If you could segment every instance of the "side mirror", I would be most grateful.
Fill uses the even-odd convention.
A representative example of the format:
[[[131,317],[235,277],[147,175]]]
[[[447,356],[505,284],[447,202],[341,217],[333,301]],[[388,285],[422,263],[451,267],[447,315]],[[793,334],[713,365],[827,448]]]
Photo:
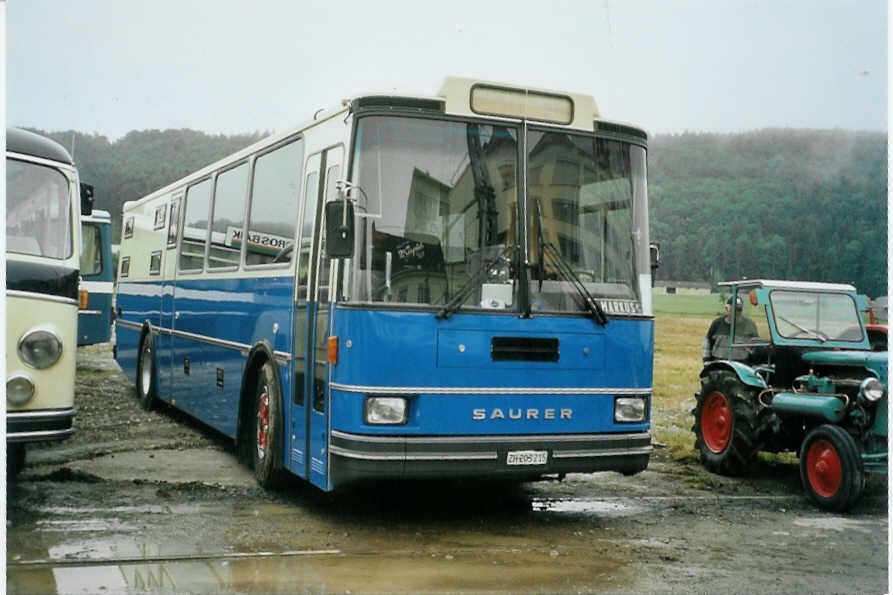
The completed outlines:
[[[653,277],[660,264],[660,247],[659,243],[652,243],[649,245],[650,253],[650,265],[652,277]]]
[[[84,183],[80,183],[81,213],[82,216],[87,216],[91,215],[93,211],[94,195],[94,188],[92,185]]]
[[[348,258],[353,255],[354,241],[354,212],[353,203],[348,200],[337,200],[325,204],[326,240],[326,255],[330,258]]]

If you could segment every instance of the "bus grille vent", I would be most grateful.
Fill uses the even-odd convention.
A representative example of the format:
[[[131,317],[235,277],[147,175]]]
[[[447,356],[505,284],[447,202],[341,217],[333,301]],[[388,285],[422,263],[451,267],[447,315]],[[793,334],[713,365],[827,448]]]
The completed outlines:
[[[555,362],[559,361],[559,340],[555,338],[505,337],[491,337],[491,361],[526,361]]]

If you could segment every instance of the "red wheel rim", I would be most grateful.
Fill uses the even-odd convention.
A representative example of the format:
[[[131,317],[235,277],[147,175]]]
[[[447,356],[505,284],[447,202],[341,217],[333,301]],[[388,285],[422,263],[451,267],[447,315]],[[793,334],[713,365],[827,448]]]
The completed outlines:
[[[704,442],[708,449],[715,453],[721,453],[728,445],[731,434],[732,418],[731,408],[725,395],[720,392],[713,392],[707,398],[702,408],[700,424]]]
[[[263,458],[268,443],[269,425],[269,398],[267,392],[263,392],[258,400],[257,423],[257,448],[260,458]]]
[[[810,445],[806,455],[807,477],[815,493],[824,498],[832,498],[838,491],[842,481],[843,472],[840,458],[836,449],[828,440],[818,439]]]

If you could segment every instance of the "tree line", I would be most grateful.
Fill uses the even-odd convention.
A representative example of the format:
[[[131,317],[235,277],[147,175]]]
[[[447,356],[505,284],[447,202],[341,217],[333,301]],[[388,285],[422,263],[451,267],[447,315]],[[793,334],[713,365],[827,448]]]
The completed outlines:
[[[662,262],[657,279],[716,282],[738,278],[771,278],[852,283],[869,296],[885,295],[887,272],[887,169],[886,134],[835,130],[771,129],[735,134],[691,133],[652,136],[649,140],[648,175],[652,240],[660,242]],[[257,132],[234,135],[211,135],[189,129],[132,131],[114,142],[101,135],[73,131],[37,132],[54,139],[73,152],[83,181],[94,184],[96,207],[113,213],[113,238],[120,238],[122,204],[143,196],[265,137],[268,133]]]

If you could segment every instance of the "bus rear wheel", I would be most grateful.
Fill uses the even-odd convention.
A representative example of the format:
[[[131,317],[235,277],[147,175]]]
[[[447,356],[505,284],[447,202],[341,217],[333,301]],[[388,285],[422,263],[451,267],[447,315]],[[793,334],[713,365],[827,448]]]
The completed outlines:
[[[154,406],[156,396],[154,344],[151,334],[146,333],[141,341],[137,366],[136,388],[138,401],[144,410],[151,410]]]
[[[283,422],[281,393],[271,362],[265,362],[258,371],[255,389],[254,410],[254,436],[253,465],[255,477],[259,484],[266,488],[275,488],[280,485],[283,473],[281,466],[282,454],[282,426]]]
[[[864,485],[864,476],[861,463],[860,452],[855,440],[848,432],[839,426],[824,424],[812,430],[805,438],[800,453],[800,469],[801,481],[809,499],[822,508],[838,512],[848,511],[860,499]]]

